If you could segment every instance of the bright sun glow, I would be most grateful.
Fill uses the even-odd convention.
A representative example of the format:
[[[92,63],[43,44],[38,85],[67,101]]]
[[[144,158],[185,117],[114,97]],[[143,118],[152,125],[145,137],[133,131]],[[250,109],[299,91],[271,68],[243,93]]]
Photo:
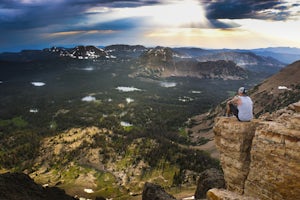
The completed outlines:
[[[82,22],[81,26],[92,26],[103,22],[116,21],[122,19],[134,19],[136,28],[126,32],[133,44],[137,40],[141,41],[146,45],[152,45],[154,40],[156,44],[166,45],[183,46],[187,45],[192,46],[205,46],[215,48],[221,48],[225,46],[235,48],[244,47],[251,48],[267,46],[282,46],[286,45],[293,46],[300,46],[300,41],[298,36],[299,30],[299,6],[293,6],[293,0],[287,0],[286,6],[290,8],[293,18],[285,21],[270,21],[258,19],[218,19],[219,22],[233,26],[229,29],[215,28],[207,18],[203,4],[198,0],[164,0],[163,3],[137,7],[110,8],[101,6],[91,8],[85,11],[90,14],[88,20]],[[125,42],[120,37],[119,43]]]
[[[169,4],[155,8],[156,11],[154,16],[153,14],[154,21],[155,23],[159,23],[164,25],[175,26],[195,26],[206,25],[208,22],[205,16],[205,12],[202,6],[199,2],[200,1],[193,0],[189,0],[185,1],[179,1],[175,3]]]
[[[205,15],[205,11],[199,1],[195,0],[175,1],[174,0],[161,5],[137,7],[133,8],[130,7],[126,8],[115,8],[95,7],[86,11],[88,13],[98,13],[102,16],[94,14],[88,20],[90,24],[102,22],[108,20],[106,19],[115,20],[125,18],[135,17],[144,18],[143,25],[155,26],[174,27],[178,27],[182,26],[187,27],[187,26],[191,27],[208,26],[208,21]]]

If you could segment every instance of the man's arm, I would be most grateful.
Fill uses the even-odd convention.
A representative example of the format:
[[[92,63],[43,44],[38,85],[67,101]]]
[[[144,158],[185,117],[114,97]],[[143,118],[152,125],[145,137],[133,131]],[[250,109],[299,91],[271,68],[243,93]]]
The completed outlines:
[[[241,100],[240,100],[239,96],[236,96],[234,97],[230,100],[226,103],[229,104],[231,104],[229,103],[236,105],[240,105],[241,104]]]

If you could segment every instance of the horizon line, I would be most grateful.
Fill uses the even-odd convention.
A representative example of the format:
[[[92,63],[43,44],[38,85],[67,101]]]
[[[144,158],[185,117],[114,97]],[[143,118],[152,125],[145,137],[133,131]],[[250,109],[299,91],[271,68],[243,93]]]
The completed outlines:
[[[300,47],[282,46],[269,46],[265,47],[247,48],[230,48],[226,47],[220,48],[213,48],[194,46],[186,46],[172,45],[168,46],[156,45],[151,46],[139,44],[127,44],[115,43],[117,44],[101,45],[93,45],[89,44],[83,45],[84,44],[65,45],[67,46],[59,45],[55,45],[48,47],[39,47],[41,48],[30,47],[22,49],[11,50],[7,50],[1,51],[0,49],[0,54],[5,53],[19,53],[23,51],[29,51],[42,50],[51,48],[55,47],[62,48],[74,48],[80,46],[92,46],[100,48],[104,48],[109,46],[118,45],[137,46],[143,46],[146,48],[164,47],[175,48],[192,48],[210,50],[255,50],[260,49],[279,48],[285,48],[296,49],[300,49]]]

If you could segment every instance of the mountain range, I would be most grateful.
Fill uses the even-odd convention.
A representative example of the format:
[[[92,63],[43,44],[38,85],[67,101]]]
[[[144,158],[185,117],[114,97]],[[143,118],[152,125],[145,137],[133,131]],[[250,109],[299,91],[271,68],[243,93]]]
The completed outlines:
[[[227,52],[244,53],[253,53],[260,56],[267,57],[272,57],[280,62],[285,64],[289,64],[296,61],[300,59],[300,48],[282,47],[275,47],[252,49],[207,49],[192,47],[176,47],[172,50],[185,55],[188,57],[202,57],[205,55],[218,54]],[[149,49],[154,49],[151,47],[147,47],[140,45],[133,45],[117,44],[103,47],[87,46],[78,46],[73,48],[55,47],[47,48],[43,50],[44,52],[48,51],[53,53],[54,52],[58,52],[63,54],[61,55],[67,55],[72,56],[75,52],[75,57],[78,55],[83,56],[88,55],[82,52],[82,50],[94,52],[99,55],[103,55],[102,54],[103,49],[106,53],[112,53],[113,51],[116,56],[118,54],[122,56],[126,55],[128,57],[137,57],[145,51]],[[1,60],[4,59],[6,60],[11,59],[20,59],[24,56],[30,57],[30,55],[41,53],[41,50],[24,50],[17,53],[4,52],[0,53]],[[39,59],[42,59],[43,54],[39,54]],[[94,57],[90,53],[90,58]]]
[[[250,53],[253,53],[260,56],[269,57],[273,58],[285,64],[290,64],[300,59],[300,48],[280,47],[259,48],[257,49],[207,49],[197,48],[187,47],[183,47],[181,48],[174,48],[174,50],[183,52],[194,57],[206,55],[223,53],[228,52]]]
[[[276,60],[280,57],[265,56],[264,50],[260,49],[251,51],[241,50],[206,50],[198,48],[177,48],[161,47],[149,48],[139,45],[132,46],[128,45],[112,45],[104,48],[100,48],[93,46],[79,46],[72,48],[54,47],[41,50],[25,50],[18,53],[4,53],[0,54],[0,62],[10,61],[17,62],[28,62],[36,60],[52,60],[61,57],[83,60],[96,60],[135,59],[140,65],[137,69],[136,76],[157,76],[168,77],[172,76],[181,77],[189,76],[201,78],[241,79],[248,77],[247,72],[268,76],[277,72],[284,66],[283,62]],[[266,49],[267,52],[279,53],[273,49]],[[297,51],[293,49],[291,54],[298,56]],[[227,62],[220,62],[222,60]]]
[[[281,47],[276,47],[278,48],[272,47],[267,48],[253,49],[252,51],[258,55],[260,55],[268,57],[272,57],[279,60],[280,61],[287,64],[290,64],[300,59],[300,50],[299,48]]]

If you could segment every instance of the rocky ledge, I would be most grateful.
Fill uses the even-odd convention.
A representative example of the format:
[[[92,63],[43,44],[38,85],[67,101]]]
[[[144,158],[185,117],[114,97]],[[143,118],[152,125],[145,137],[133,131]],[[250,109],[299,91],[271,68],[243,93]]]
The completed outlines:
[[[233,192],[237,195],[241,195],[263,200],[289,200],[298,199],[300,195],[300,114],[300,101],[290,105],[284,109],[279,110],[271,114],[266,114],[257,119],[250,122],[240,122],[233,118],[227,118],[223,117],[217,118],[214,128],[215,138],[216,145],[220,152],[220,159],[224,173],[227,191],[228,192],[215,189],[209,191],[207,196],[216,197],[208,199],[236,199],[225,196]]]

